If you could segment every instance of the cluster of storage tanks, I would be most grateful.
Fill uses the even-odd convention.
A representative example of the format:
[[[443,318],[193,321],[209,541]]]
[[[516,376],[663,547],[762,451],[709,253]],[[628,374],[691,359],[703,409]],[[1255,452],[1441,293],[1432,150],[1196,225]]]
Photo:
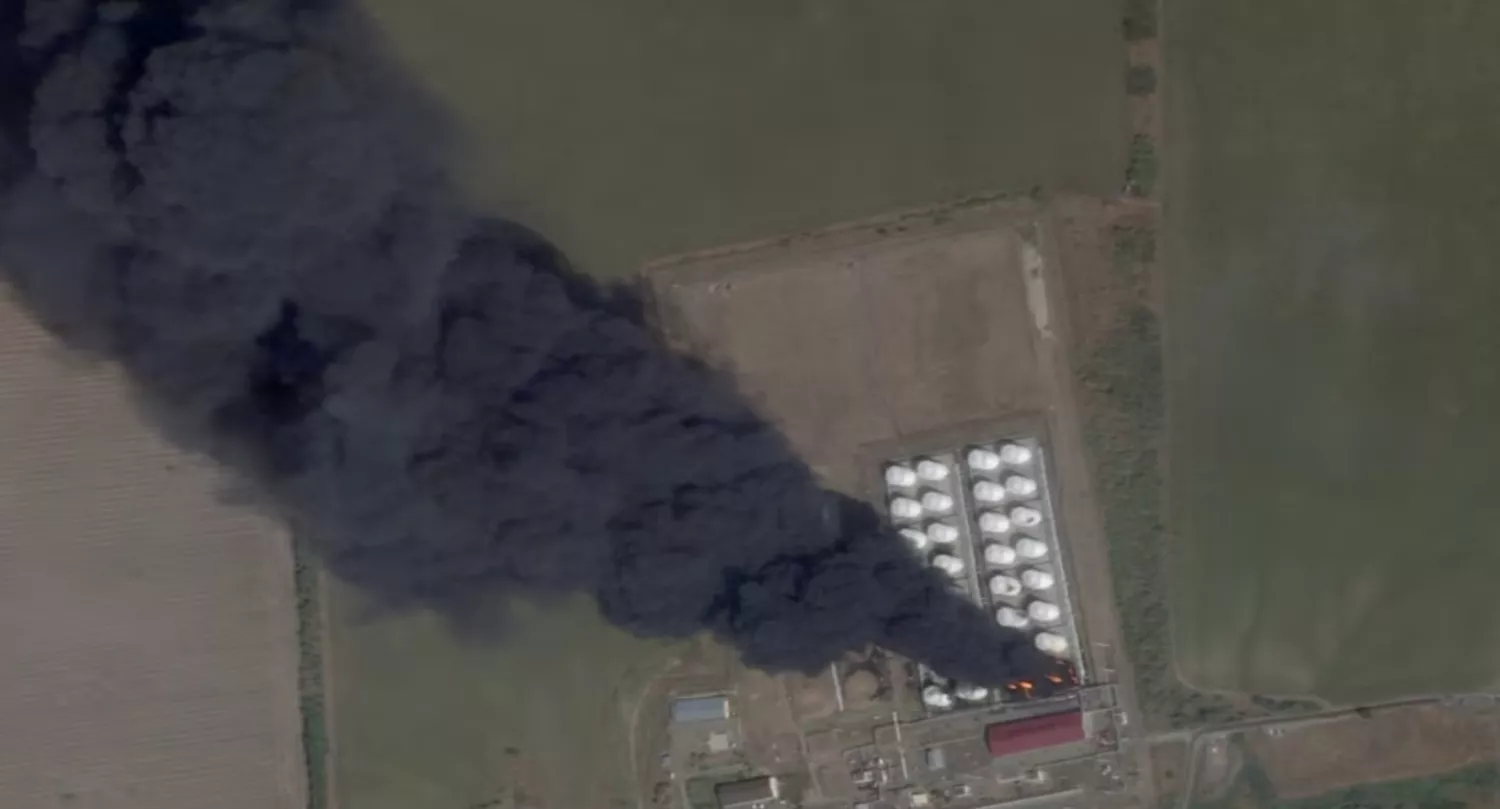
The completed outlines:
[[[1042,482],[1039,449],[1034,441],[1018,440],[969,447],[965,451],[919,457],[889,464],[884,471],[890,516],[912,549],[984,607],[992,610],[1000,625],[1028,634],[1039,651],[1066,661],[1074,656],[1059,563],[1055,556]],[[933,675],[924,688],[923,699],[931,708],[953,708],[956,702],[984,702],[990,698],[987,688],[954,684]]]

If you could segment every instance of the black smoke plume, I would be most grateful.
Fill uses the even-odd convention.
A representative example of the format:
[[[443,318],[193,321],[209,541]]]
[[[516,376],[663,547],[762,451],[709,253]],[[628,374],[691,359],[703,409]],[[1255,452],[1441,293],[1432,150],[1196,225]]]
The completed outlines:
[[[871,642],[921,660],[952,676],[991,684],[1044,671],[1046,659],[948,591],[866,507],[844,502],[842,520],[828,519],[830,498],[780,437],[721,379],[665,349],[610,296],[572,275],[555,249],[520,226],[475,216],[445,181],[435,119],[382,58],[367,25],[337,3],[288,0],[158,0],[150,3],[36,0],[4,4],[4,136],[0,143],[0,256],[9,284],[42,323],[74,347],[122,365],[169,436],[230,466],[316,550],[330,570],[391,605],[434,609],[468,623],[506,598],[587,591],[612,621],[643,636],[683,636],[706,628],[741,649],[747,663],[806,671]]]

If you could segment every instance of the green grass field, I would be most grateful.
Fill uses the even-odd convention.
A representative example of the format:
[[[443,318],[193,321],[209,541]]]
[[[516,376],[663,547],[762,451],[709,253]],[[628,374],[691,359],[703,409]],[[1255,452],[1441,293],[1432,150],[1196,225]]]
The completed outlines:
[[[1176,543],[1174,626],[1178,666],[1186,679],[1201,686],[1275,694],[1316,693],[1341,702],[1484,686],[1496,680],[1500,609],[1493,594],[1500,572],[1500,499],[1491,488],[1500,463],[1500,109],[1500,4],[1439,0],[1223,0],[1211,3],[1169,2],[1166,20],[1168,134],[1166,139],[1167,359],[1171,513]]]
[[[401,56],[454,111],[472,153],[464,172],[475,192],[502,213],[520,218],[554,238],[587,272],[618,276],[651,257],[803,229],[985,190],[1029,191],[1033,186],[1109,194],[1119,189],[1127,144],[1119,7],[1099,0],[955,0],[917,5],[906,0],[778,0],[725,4],[685,0],[549,0],[524,4],[483,0],[364,0]]]
[[[550,607],[518,606],[502,642],[491,644],[460,642],[432,616],[373,617],[348,588],[334,587],[335,607],[330,633],[335,655],[330,693],[336,730],[334,775],[338,805],[350,809],[410,809],[414,807],[450,807],[531,805],[539,797],[549,806],[610,808],[635,805],[627,733],[628,717],[646,681],[664,666],[673,647],[637,640],[604,623],[590,603],[581,599]]]

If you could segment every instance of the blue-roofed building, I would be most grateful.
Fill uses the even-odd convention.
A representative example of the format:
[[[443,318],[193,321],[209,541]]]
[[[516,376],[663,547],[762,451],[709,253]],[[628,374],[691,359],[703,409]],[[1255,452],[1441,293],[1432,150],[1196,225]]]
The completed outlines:
[[[674,723],[683,723],[722,720],[730,718],[730,703],[725,695],[707,695],[675,699],[671,705],[671,718]]]

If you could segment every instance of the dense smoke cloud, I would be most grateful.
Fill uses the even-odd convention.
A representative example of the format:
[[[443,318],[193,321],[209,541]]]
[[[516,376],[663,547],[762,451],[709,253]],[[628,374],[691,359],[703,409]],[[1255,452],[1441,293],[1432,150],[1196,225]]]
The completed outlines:
[[[8,281],[43,324],[80,349],[122,364],[171,437],[233,466],[339,575],[395,606],[432,608],[466,622],[512,596],[591,592],[612,621],[639,634],[683,636],[706,628],[739,647],[752,665],[807,670],[872,642],[928,662],[953,676],[992,683],[1041,671],[1045,658],[946,590],[865,507],[844,502],[831,521],[829,497],[776,433],[718,377],[672,354],[602,294],[568,273],[559,254],[524,228],[469,213],[442,176],[432,116],[375,54],[363,23],[333,4],[269,0],[134,3],[36,0],[7,6],[5,56],[24,87],[5,98],[0,256]]]

